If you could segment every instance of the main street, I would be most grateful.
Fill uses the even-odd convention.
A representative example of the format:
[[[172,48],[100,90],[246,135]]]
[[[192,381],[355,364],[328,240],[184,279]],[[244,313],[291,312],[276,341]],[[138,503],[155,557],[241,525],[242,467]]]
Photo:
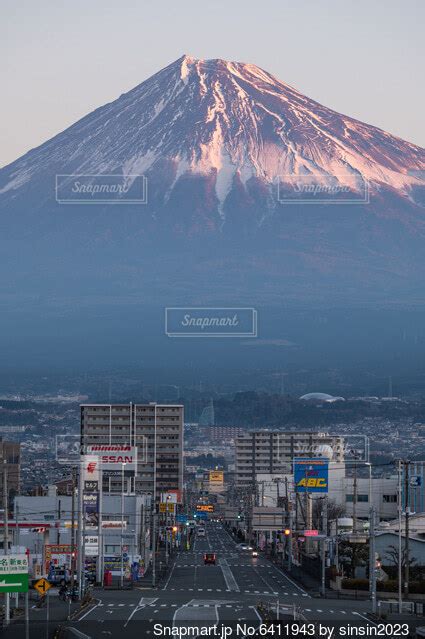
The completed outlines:
[[[263,557],[254,558],[250,551],[240,549],[222,526],[217,523],[209,523],[206,527],[206,536],[196,539],[191,550],[178,552],[167,579],[158,589],[142,589],[135,588],[131,591],[106,591],[100,590],[96,592],[97,604],[89,610],[81,614],[79,620],[71,624],[79,632],[93,638],[154,636],[154,624],[161,624],[169,628],[185,625],[212,626],[216,624],[245,623],[255,628],[262,622],[255,607],[260,602],[278,602],[282,606],[300,611],[309,620],[316,620],[330,623],[340,621],[353,623],[365,620],[364,615],[371,605],[367,602],[313,598],[302,588],[273,564]],[[215,552],[217,556],[217,565],[204,565],[203,556],[205,551]]]

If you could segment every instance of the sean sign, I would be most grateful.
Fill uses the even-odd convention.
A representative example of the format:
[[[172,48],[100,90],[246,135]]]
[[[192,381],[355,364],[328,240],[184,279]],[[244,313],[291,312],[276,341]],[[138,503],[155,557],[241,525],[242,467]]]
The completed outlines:
[[[97,456],[100,468],[100,470],[105,471],[122,469],[134,471],[136,470],[137,458],[137,447],[126,445],[117,445],[113,444],[109,445],[102,445],[91,445],[87,446],[87,454],[91,456]]]

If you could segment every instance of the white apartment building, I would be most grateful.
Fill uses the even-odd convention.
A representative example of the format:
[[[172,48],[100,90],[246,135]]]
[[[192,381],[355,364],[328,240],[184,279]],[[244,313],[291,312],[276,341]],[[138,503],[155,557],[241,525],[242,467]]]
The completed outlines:
[[[257,474],[287,474],[292,472],[292,462],[295,457],[309,456],[313,457],[318,455],[318,451],[325,449],[329,452],[333,461],[344,462],[344,441],[343,437],[329,435],[328,433],[300,431],[287,432],[262,430],[253,432],[248,432],[236,438],[235,445],[235,470],[236,484],[240,487],[248,487],[253,485]]]

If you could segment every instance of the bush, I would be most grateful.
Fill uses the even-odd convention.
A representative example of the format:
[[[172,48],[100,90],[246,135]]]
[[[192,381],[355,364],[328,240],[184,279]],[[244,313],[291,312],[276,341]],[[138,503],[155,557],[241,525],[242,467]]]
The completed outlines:
[[[344,589],[363,590],[367,591],[369,588],[369,582],[367,579],[359,578],[347,578],[342,580],[342,588]]]
[[[366,579],[358,579],[347,578],[342,580],[342,588],[356,590],[365,591],[369,590],[369,581]],[[398,582],[395,580],[390,580],[386,581],[377,581],[377,591],[386,592],[397,592],[398,588]],[[425,594],[425,581],[409,581],[409,592],[412,594]]]

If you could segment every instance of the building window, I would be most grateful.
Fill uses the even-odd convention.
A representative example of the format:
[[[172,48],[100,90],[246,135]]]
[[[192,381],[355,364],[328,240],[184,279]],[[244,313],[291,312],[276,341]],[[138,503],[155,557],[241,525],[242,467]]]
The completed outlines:
[[[397,495],[391,494],[393,495],[385,495],[384,493],[383,498],[383,503],[397,503]]]
[[[369,500],[369,496],[366,494],[358,494],[357,497],[357,503],[362,502],[368,502]],[[354,500],[354,495],[352,494],[346,494],[346,502],[352,503]]]

